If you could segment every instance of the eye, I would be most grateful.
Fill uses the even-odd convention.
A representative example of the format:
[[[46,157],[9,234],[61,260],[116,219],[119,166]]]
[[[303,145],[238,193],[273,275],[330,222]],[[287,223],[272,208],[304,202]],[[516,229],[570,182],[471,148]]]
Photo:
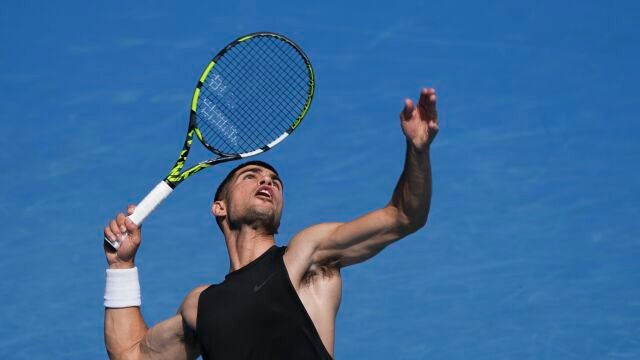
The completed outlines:
[[[255,175],[252,173],[247,173],[244,178],[247,179],[251,179],[255,178]]]

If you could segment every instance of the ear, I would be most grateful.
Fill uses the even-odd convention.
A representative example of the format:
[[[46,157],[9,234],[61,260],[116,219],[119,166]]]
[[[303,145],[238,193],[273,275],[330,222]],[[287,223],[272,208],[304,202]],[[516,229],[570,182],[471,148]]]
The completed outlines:
[[[221,200],[217,201],[215,201],[212,205],[211,210],[212,214],[216,217],[223,217],[227,215],[226,206],[226,204]]]

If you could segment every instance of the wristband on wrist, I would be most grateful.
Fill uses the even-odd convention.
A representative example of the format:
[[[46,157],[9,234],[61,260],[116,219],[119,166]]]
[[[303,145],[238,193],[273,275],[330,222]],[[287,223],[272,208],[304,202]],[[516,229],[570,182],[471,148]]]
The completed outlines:
[[[129,269],[106,269],[106,282],[104,300],[104,306],[108,308],[120,308],[140,306],[141,304],[141,294],[137,266]]]

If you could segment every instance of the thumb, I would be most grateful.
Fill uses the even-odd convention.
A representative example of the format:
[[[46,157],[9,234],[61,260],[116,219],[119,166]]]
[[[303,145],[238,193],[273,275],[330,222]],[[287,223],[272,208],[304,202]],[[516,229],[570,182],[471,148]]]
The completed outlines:
[[[412,100],[410,99],[405,99],[404,103],[404,107],[401,113],[401,119],[404,120],[411,118],[414,109],[414,105]]]
[[[125,220],[125,226],[128,232],[132,234],[136,234],[135,233],[140,231],[140,226],[134,223],[131,219],[127,217]]]
[[[125,220],[125,226],[130,236],[129,237],[136,248],[140,243],[141,241],[141,227],[133,222],[128,216]]]
[[[125,220],[125,228],[126,226],[128,232],[132,234],[139,235],[140,230],[141,226],[136,224],[128,217]],[[130,216],[135,212],[136,206],[136,205],[131,204],[130,206],[129,204],[127,211],[129,216]]]

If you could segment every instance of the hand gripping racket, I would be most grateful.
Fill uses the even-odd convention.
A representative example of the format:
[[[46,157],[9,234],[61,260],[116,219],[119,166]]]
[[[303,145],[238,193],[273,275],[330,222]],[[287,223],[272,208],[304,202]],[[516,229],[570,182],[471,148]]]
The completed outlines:
[[[309,109],[313,97],[315,83],[313,70],[309,60],[300,47],[284,36],[275,33],[261,32],[240,37],[221,50],[208,64],[198,81],[192,98],[188,130],[183,148],[174,166],[166,177],[138,204],[134,213],[128,217],[138,225],[182,182],[199,171],[216,164],[248,157],[267,151],[282,141],[297,128]],[[205,148],[218,156],[213,159],[205,160],[182,172],[195,134]],[[104,238],[113,248],[118,249],[126,234],[115,241]]]

